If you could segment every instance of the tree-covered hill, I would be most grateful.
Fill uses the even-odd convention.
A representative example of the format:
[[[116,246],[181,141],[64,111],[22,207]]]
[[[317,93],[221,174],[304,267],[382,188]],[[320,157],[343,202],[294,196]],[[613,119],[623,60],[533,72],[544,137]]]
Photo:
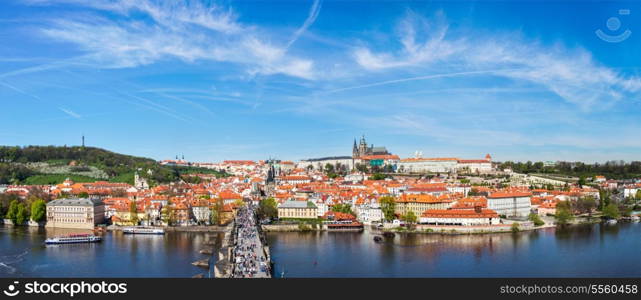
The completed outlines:
[[[79,181],[108,180],[115,182],[126,182],[133,184],[134,173],[138,170],[140,175],[148,179],[151,184],[158,183],[164,183],[179,180],[182,170],[178,168],[163,166],[153,159],[120,154],[99,148],[75,146],[71,147],[63,146],[0,146],[0,184],[52,184],[61,182],[66,176]]]
[[[589,178],[599,175],[614,179],[629,179],[641,177],[641,161],[633,161],[629,162],[619,161],[610,161],[603,163],[594,163],[592,164],[580,162],[567,162],[561,161],[557,162],[552,165],[546,165],[542,162],[517,162],[507,161],[499,164],[500,169],[509,168],[518,173],[533,174],[553,174]]]

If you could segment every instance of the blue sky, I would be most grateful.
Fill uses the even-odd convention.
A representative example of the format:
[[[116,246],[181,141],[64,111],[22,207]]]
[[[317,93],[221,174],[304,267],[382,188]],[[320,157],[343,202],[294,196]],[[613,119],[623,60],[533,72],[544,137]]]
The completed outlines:
[[[168,159],[180,154],[193,161],[278,158],[295,160],[312,157],[350,154],[353,139],[365,133],[369,143],[385,147],[404,158],[421,149],[424,156],[479,158],[490,152],[496,160],[567,160],[596,161],[641,159],[641,17],[641,4],[637,1],[415,1],[249,1],[7,0],[0,3],[0,144],[9,145],[78,145],[83,133],[89,145],[157,159]],[[599,29],[613,37],[630,30],[630,37],[618,43],[604,41],[594,33]]]

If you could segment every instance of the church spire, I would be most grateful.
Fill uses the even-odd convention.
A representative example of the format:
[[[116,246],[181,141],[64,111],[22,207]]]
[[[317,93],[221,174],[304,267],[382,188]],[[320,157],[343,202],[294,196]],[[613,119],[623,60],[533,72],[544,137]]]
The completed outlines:
[[[354,139],[353,148],[353,157],[357,157],[358,155],[358,149],[356,139]]]

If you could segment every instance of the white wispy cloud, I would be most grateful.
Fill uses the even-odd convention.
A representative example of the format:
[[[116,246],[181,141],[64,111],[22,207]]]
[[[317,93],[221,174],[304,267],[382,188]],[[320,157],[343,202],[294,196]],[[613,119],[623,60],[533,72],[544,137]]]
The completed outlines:
[[[64,108],[60,107],[59,106],[59,110],[60,110],[66,114],[76,119],[81,119],[82,117],[82,116],[69,109]]]
[[[322,1],[320,0],[314,0],[309,12],[308,16],[301,27],[297,29],[292,37],[285,47],[287,49],[293,45],[298,39],[316,20],[319,14],[321,9]]]
[[[154,1],[148,0],[132,1],[124,0],[102,1],[83,1],[73,0],[55,1],[35,0],[31,4],[58,4],[63,2],[86,6],[101,11],[107,11],[117,14],[119,18],[104,18],[97,15],[87,18],[85,14],[62,19],[58,18],[51,21],[51,26],[42,29],[42,33],[51,38],[61,41],[74,43],[87,52],[86,61],[105,68],[124,68],[150,64],[167,59],[175,58],[188,62],[194,62],[200,60],[235,63],[247,66],[247,70],[250,75],[282,74],[311,80],[314,76],[314,64],[312,60],[297,57],[286,53],[286,46],[270,43],[269,34],[257,27],[238,22],[233,12],[215,4],[204,4],[200,1]],[[133,14],[146,14],[152,21],[133,19]]]
[[[21,94],[25,95],[38,100],[42,100],[39,96],[25,91],[24,90],[17,87],[6,82],[0,81],[0,85],[10,89]]]
[[[625,95],[641,93],[641,78],[622,75],[614,69],[604,66],[595,61],[587,50],[581,48],[571,49],[560,44],[550,46],[527,40],[516,34],[495,33],[491,35],[474,32],[451,32],[442,12],[430,19],[409,12],[397,28],[398,42],[401,46],[399,51],[376,51],[371,48],[363,46],[354,49],[352,53],[357,63],[366,70],[375,71],[406,69],[415,70],[438,67],[449,70],[454,74],[460,74],[490,71],[494,75],[516,80],[526,81],[546,88],[560,97],[585,109],[589,109],[598,104],[602,105],[623,99]],[[402,79],[370,84],[376,85],[397,83]]]
[[[360,85],[329,90],[321,92],[320,94],[328,94],[340,92],[349,90],[366,88],[385,85],[400,83],[405,82],[425,80],[441,78],[456,77],[464,76],[481,75],[485,75],[500,74],[498,73],[509,71],[504,69],[499,69],[495,70],[468,71],[437,74],[436,74],[403,78],[396,79],[376,82]]]

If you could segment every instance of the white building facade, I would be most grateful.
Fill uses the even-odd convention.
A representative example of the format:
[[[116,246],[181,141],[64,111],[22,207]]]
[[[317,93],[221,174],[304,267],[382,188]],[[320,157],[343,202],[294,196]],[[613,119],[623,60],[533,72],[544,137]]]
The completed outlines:
[[[513,192],[515,193],[494,193],[487,197],[487,208],[495,211],[500,215],[504,215],[508,217],[527,217],[531,211],[531,194],[529,193]]]

